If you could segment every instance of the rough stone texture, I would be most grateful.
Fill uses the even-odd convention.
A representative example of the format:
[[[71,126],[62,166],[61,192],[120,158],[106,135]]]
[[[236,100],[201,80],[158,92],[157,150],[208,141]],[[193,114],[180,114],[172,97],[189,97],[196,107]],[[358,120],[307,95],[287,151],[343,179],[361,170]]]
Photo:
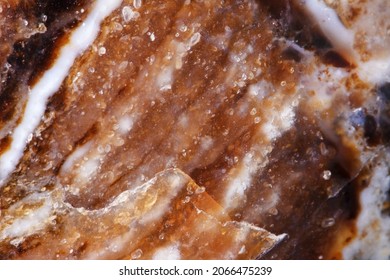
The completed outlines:
[[[381,236],[367,243],[383,246],[378,240],[388,233],[388,174],[386,170],[390,119],[386,85],[389,81],[388,52],[385,47],[389,37],[386,14],[374,18],[368,12],[367,3],[356,1],[349,4],[364,9],[361,15],[374,22],[387,22],[382,28],[362,30],[364,26],[358,15],[353,19],[344,12],[347,7],[313,0],[324,12],[333,13],[336,27],[341,26],[355,36],[353,45],[327,30],[309,7],[299,1],[209,0],[176,1],[144,0],[140,6],[125,0],[104,19],[94,42],[78,55],[65,78],[43,104],[45,109],[38,125],[28,137],[17,165],[8,175],[0,164],[0,251],[1,259],[131,259],[171,258],[194,259],[275,259],[385,258],[388,253],[373,255],[367,251],[359,220],[367,209],[380,209],[371,218],[381,225],[370,236]],[[96,7],[87,1],[66,1],[58,6],[50,1],[29,1],[28,14],[25,1],[4,1],[0,2],[0,62],[3,66],[0,89],[0,159],[12,154],[15,132],[28,114],[27,105],[32,93],[40,95],[40,81],[65,53],[60,52]],[[366,206],[362,189],[381,189]],[[385,2],[377,0],[370,4],[377,8]],[[342,250],[355,241],[344,256]],[[351,55],[344,54],[351,46]]]

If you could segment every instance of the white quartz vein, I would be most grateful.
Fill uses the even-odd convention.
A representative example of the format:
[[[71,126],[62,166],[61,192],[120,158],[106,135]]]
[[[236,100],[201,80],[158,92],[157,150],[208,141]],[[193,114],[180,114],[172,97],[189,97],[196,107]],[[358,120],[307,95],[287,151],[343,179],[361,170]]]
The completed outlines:
[[[320,0],[304,0],[303,7],[315,23],[317,23],[321,31],[329,40],[337,52],[338,51],[345,58],[350,62],[354,64],[357,62],[357,55],[354,49],[354,33],[346,28],[340,20],[336,12],[332,8],[328,7],[324,1]]]
[[[75,30],[71,36],[68,44],[63,47],[57,60],[51,68],[47,70],[37,84],[33,87],[29,93],[24,115],[20,123],[15,129],[12,134],[12,142],[9,150],[0,156],[0,188],[10,174],[15,168],[19,161],[28,142],[29,137],[38,125],[45,111],[48,99],[57,91],[66,77],[76,58],[88,48],[93,43],[99,32],[101,22],[117,8],[122,4],[122,0],[113,0],[109,1],[101,0],[97,0],[90,13],[82,24]]]

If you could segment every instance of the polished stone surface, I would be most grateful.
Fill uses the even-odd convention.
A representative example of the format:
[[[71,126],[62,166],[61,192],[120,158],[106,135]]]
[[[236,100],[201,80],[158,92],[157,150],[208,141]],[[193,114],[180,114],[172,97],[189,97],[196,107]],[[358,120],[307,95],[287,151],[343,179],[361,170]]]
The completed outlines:
[[[276,259],[386,258],[390,255],[389,180],[389,141],[390,111],[388,85],[390,81],[389,20],[390,7],[385,0],[365,1],[305,1],[204,0],[64,1],[62,5],[49,1],[1,1],[0,6],[0,62],[2,66],[0,92],[0,259]]]

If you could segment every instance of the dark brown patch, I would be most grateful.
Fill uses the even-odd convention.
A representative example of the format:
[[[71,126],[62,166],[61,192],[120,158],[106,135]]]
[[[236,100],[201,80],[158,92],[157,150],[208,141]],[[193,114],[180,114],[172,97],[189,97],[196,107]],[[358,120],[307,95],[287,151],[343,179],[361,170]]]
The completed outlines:
[[[336,52],[332,50],[331,51],[327,51],[322,57],[322,61],[326,64],[341,68],[347,68],[353,66],[339,54]]]
[[[364,137],[367,139],[368,143],[372,145],[373,144],[379,142],[375,140],[379,139],[378,138],[377,127],[377,122],[375,118],[371,115],[367,115],[365,118],[364,125]]]
[[[9,135],[4,138],[0,140],[0,155],[5,152],[10,148],[10,144],[11,144],[12,139]]]
[[[23,38],[22,33],[13,44],[11,54],[8,56],[7,61],[10,70],[2,78],[3,84],[1,85],[0,100],[0,116],[2,123],[12,119],[16,109],[16,103],[21,99],[21,95],[28,90],[19,86],[22,80],[31,86],[35,84],[41,76],[43,72],[49,68],[58,54],[57,46],[66,42],[65,34],[71,29],[75,28],[80,20],[84,16],[81,14],[75,14],[75,9],[85,6],[85,1],[44,1],[28,2],[22,1],[16,9],[15,13],[19,13],[21,18],[25,19],[31,26],[41,23],[45,24],[47,31],[43,33],[37,33],[28,38]],[[46,21],[42,20],[42,16],[47,16]]]

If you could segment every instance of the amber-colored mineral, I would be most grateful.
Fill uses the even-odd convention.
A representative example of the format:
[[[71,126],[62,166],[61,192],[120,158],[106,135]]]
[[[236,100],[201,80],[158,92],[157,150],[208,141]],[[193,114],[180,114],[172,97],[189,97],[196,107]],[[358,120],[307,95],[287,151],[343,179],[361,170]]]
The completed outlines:
[[[326,1],[182,0],[64,1],[60,4],[49,1],[8,1],[0,0],[0,62],[2,66],[0,90],[0,259],[220,259],[385,258],[388,246],[382,255],[365,250],[365,238],[361,231],[360,213],[369,213],[381,226],[369,232],[376,245],[382,246],[384,235],[390,229],[386,209],[389,174],[385,170],[390,161],[388,154],[389,92],[386,81],[390,72],[387,59],[390,55],[379,38],[385,27],[363,31],[363,15],[379,26],[379,22],[389,23],[385,13],[375,18],[367,12],[368,3],[350,3],[351,7],[364,7],[359,17],[345,14],[346,6],[330,4]],[[365,193],[364,188],[381,192],[378,196]],[[371,73],[373,66],[380,66],[381,73]],[[384,0],[376,0],[371,5],[382,5]],[[389,42],[388,33],[382,41]]]

